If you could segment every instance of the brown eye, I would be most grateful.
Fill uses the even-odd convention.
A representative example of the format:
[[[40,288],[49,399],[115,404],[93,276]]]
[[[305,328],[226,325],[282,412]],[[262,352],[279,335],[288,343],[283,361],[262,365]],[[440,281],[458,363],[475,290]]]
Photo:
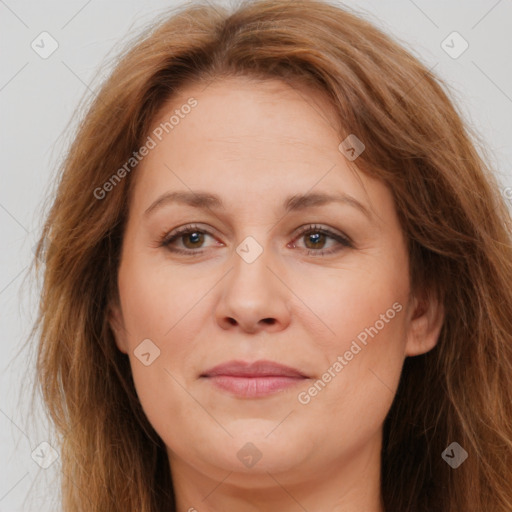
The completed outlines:
[[[325,233],[315,232],[310,232],[314,234],[311,234],[305,235],[306,245],[308,248],[315,249],[322,249],[325,244],[326,240],[328,237]],[[307,245],[309,244],[307,243],[311,243],[311,247]]]
[[[204,233],[197,231],[192,231],[185,234],[180,235],[181,239],[182,239],[185,246],[190,249],[195,249],[199,247],[204,241]],[[189,244],[190,241],[190,246]]]
[[[331,254],[338,252],[344,248],[354,247],[351,241],[347,236],[336,233],[328,229],[314,225],[310,225],[304,227],[294,241],[288,247],[297,247],[296,241],[304,239],[305,249],[308,255],[319,256]],[[169,250],[176,253],[192,256],[197,256],[203,253],[205,248],[205,237],[210,237],[215,240],[212,234],[194,225],[189,225],[178,229],[165,236],[160,242],[160,246],[165,247]],[[333,247],[326,249],[324,247],[330,242]]]
[[[307,226],[303,229],[301,231],[295,240],[305,240],[306,251],[308,255],[319,256],[336,253],[344,248],[350,248],[354,246],[351,241],[347,236],[335,233],[328,229],[313,225],[311,226]],[[324,249],[325,244],[330,240],[334,241],[334,247],[329,249]],[[296,246],[294,242],[293,244],[294,248]]]
[[[205,242],[205,237],[214,237],[210,233],[193,225],[188,225],[178,229],[165,236],[160,242],[160,246],[168,248],[172,252],[190,255],[198,255],[202,253],[203,246]]]

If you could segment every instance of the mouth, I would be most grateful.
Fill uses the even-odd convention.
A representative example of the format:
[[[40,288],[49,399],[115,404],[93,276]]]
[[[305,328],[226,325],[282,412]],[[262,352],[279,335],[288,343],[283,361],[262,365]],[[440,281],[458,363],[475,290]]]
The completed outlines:
[[[201,374],[200,378],[204,379],[219,389],[239,397],[248,398],[255,398],[267,396],[296,386],[310,377],[297,369],[270,361],[257,361],[250,363],[242,361],[231,361],[214,367]]]

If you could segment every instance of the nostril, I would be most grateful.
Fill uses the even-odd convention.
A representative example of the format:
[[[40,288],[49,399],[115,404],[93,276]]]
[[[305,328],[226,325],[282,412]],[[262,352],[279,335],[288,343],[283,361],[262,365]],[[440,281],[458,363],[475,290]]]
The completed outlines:
[[[266,324],[273,325],[275,323],[275,319],[273,318],[266,318],[262,320],[264,321],[262,322],[268,323]]]

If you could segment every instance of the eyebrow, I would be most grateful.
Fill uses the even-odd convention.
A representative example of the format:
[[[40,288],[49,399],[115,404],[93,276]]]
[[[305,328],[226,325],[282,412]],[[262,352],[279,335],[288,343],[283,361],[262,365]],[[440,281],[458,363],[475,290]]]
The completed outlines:
[[[334,195],[326,193],[307,193],[289,196],[283,203],[283,208],[286,213],[294,211],[299,211],[314,207],[322,206],[331,203],[339,203],[348,205],[354,207],[360,211],[371,220],[372,216],[369,210],[360,202],[353,197],[345,193]],[[195,192],[189,191],[175,191],[166,193],[157,198],[144,212],[145,216],[166,205],[174,203],[181,203],[196,208],[217,210],[225,208],[221,198],[214,194],[199,191]]]

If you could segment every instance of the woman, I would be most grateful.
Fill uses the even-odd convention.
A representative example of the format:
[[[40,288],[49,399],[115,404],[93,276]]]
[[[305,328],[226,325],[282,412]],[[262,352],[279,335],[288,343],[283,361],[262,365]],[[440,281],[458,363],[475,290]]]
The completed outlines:
[[[512,511],[512,291],[511,219],[491,171],[485,164],[439,80],[417,60],[371,24],[338,7],[315,0],[296,2],[263,0],[242,4],[232,13],[220,6],[192,5],[175,12],[125,54],[87,112],[64,165],[59,188],[38,247],[39,258],[48,243],[39,321],[38,375],[46,404],[61,436],[64,511],[208,511],[219,510],[403,512]]]

